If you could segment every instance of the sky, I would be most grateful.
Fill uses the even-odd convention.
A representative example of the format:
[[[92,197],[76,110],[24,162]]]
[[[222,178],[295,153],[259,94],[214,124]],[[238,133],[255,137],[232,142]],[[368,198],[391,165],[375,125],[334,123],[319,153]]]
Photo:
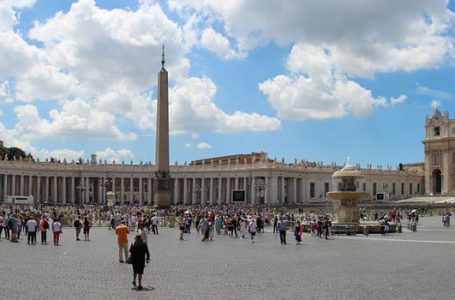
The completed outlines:
[[[270,158],[290,162],[305,160],[343,165],[349,158],[350,162],[395,167],[400,163],[423,162],[424,119],[437,108],[454,115],[455,86],[454,49],[455,2],[439,0],[349,0],[327,1],[299,0],[174,0],[164,1],[142,0],[0,0],[0,138],[7,147],[17,146],[43,160],[51,157],[69,160],[88,159],[93,152],[102,160],[155,162],[155,137],[157,78],[161,65],[161,48],[165,44],[166,68],[169,73],[170,159],[172,164],[211,157],[265,151]]]

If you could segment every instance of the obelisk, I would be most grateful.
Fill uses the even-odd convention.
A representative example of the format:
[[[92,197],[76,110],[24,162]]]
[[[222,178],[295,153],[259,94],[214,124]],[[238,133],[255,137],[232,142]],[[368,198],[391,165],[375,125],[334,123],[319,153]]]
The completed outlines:
[[[164,67],[165,61],[164,46],[163,44],[162,53],[162,62],[161,60],[162,67],[158,75],[158,82],[157,113],[156,120],[157,118],[156,131],[156,158],[155,160],[156,168],[154,183],[154,205],[158,208],[168,208],[170,205],[170,187],[169,164],[169,116],[168,83],[168,73]]]

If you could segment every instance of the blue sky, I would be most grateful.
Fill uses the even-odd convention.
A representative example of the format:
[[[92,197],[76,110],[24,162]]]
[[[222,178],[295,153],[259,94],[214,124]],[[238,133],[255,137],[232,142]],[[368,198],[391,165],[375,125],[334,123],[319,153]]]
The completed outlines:
[[[95,0],[1,0],[0,6],[0,137],[7,146],[20,146],[38,158],[54,157],[71,159],[88,158],[92,152],[109,161],[154,161],[155,136],[156,84],[162,44],[166,44],[166,67],[170,75],[171,161],[183,162],[208,157],[262,151],[268,152],[270,157],[291,162],[297,159],[343,164],[348,156],[356,163],[397,167],[398,163],[423,161],[424,118],[436,108],[454,113],[455,78],[454,61],[454,2],[430,0],[387,1],[387,5],[373,1],[314,2],[309,0],[263,1],[218,1],[174,0],[169,1]]]

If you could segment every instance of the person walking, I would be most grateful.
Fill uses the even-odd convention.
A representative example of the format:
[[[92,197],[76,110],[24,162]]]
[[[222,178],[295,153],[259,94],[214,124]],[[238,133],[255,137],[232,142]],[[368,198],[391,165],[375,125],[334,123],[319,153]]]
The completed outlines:
[[[300,221],[297,221],[297,223],[294,229],[294,233],[296,241],[296,245],[301,245],[302,239],[301,240],[302,234],[302,227]]]
[[[42,245],[46,245],[47,243],[47,232],[49,228],[49,223],[46,218],[47,217],[43,216],[40,221],[40,226],[41,239],[41,243]]]
[[[28,244],[30,244],[35,245],[36,241],[36,232],[38,225],[38,224],[34,218],[33,215],[27,222],[26,224],[28,240]]]
[[[80,239],[79,237],[81,232],[82,226],[83,226],[79,216],[77,216],[73,223],[73,225],[75,228],[76,240],[79,241],[80,241]]]
[[[128,235],[130,231],[128,227],[125,222],[126,221],[122,221],[116,228],[116,232],[118,239],[117,238],[119,250],[119,262],[122,263],[127,260],[128,256]],[[122,255],[123,253],[124,255],[124,259],[123,259]]]
[[[136,235],[134,243],[130,247],[129,251],[131,255],[131,261],[133,269],[133,280],[132,284],[140,290],[142,289],[142,278],[146,262],[148,264],[150,259],[150,255],[149,250],[147,244],[142,241],[142,237],[139,233],[138,235]],[[136,283],[136,278],[138,281],[138,286]]]
[[[84,239],[85,241],[89,241],[90,240],[89,237],[90,227],[91,229],[91,224],[87,217],[84,217],[83,226]]]
[[[280,236],[280,240],[281,244],[286,244],[286,238],[287,222],[283,218],[279,218],[281,219],[277,222],[277,228],[279,232]]]
[[[325,238],[326,240],[330,239],[328,237],[330,232],[331,224],[330,218],[327,216],[325,221],[324,224]]]
[[[59,246],[59,239],[61,233],[62,235],[62,226],[59,220],[60,219],[55,219],[53,223],[52,224],[53,240],[54,246]]]
[[[155,213],[150,220],[152,228],[153,235],[154,234],[159,234],[158,231],[158,227],[159,219]]]
[[[180,239],[178,240],[184,240],[183,235],[184,237],[184,233],[186,229],[186,221],[187,223],[186,217],[182,216],[181,215],[179,222],[180,235]]]
[[[252,220],[250,222],[248,226],[249,226],[249,230],[251,238],[251,242],[254,243],[254,239],[256,234],[257,228],[257,224],[255,219],[253,217]]]

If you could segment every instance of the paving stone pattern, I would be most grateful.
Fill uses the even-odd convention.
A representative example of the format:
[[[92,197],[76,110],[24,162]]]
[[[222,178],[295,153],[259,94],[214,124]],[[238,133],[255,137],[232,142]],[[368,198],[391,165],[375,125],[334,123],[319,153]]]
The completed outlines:
[[[422,218],[417,232],[406,231],[383,237],[378,235],[347,237],[340,236],[328,241],[304,234],[302,246],[296,246],[292,234],[287,232],[288,245],[281,245],[278,234],[273,234],[268,228],[264,234],[258,234],[254,245],[247,239],[234,239],[224,236],[217,236],[213,242],[200,242],[201,237],[195,232],[185,236],[185,241],[179,241],[179,233],[177,229],[160,228],[160,235],[149,235],[149,245],[151,253],[151,264],[146,267],[144,277],[144,290],[139,291],[132,287],[132,266],[118,262],[118,252],[115,233],[105,228],[92,228],[90,242],[76,241],[73,228],[65,228],[60,246],[46,245],[30,245],[22,238],[17,245],[1,238],[0,243],[0,299],[326,299],[455,299],[455,287],[453,280],[455,261],[455,227],[443,228],[439,217]]]

